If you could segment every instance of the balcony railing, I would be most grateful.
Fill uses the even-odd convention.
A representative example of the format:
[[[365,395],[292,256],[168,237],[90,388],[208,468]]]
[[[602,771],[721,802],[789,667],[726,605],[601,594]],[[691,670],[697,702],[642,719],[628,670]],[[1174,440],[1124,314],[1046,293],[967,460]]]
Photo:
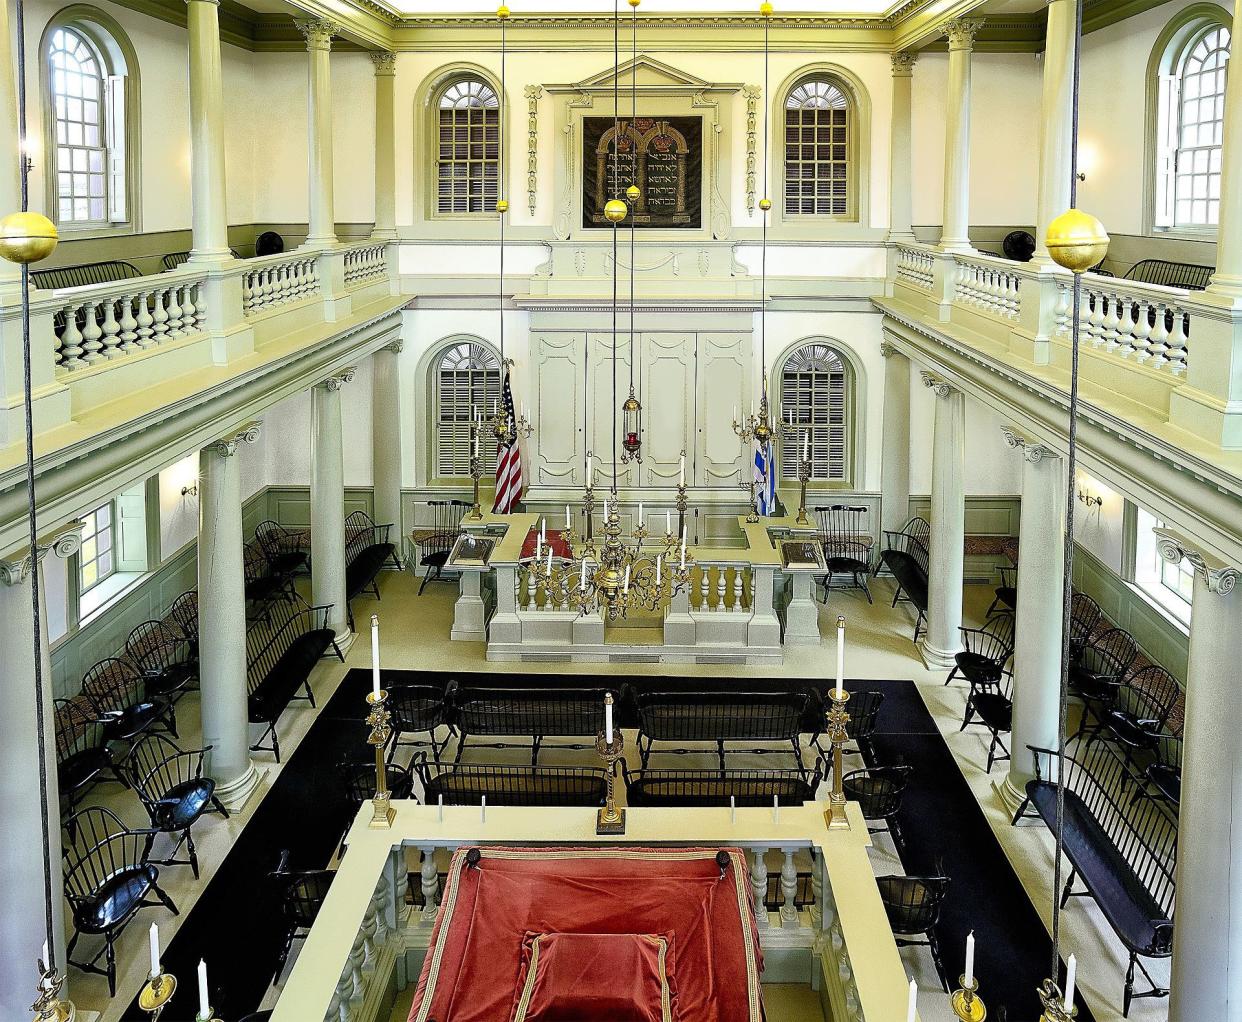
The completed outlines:
[[[1179,376],[1186,372],[1192,316],[1188,301],[1194,293],[1167,287],[1121,280],[1087,273],[1082,282],[1080,308],[1080,336],[1082,340],[1108,353]],[[1068,337],[1071,329],[1072,285],[1064,282],[1059,284],[1056,309],[1056,329],[1058,336]]]
[[[246,270],[242,275],[242,306],[245,317],[250,318],[280,306],[309,299],[320,293],[318,258],[313,254],[304,255],[284,253],[249,261]]]

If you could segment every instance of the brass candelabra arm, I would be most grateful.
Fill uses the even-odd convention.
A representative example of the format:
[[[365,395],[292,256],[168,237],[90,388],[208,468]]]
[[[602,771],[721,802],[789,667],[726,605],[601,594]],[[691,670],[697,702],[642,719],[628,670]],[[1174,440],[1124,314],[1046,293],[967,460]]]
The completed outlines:
[[[470,474],[473,486],[473,496],[472,505],[465,517],[472,520],[481,520],[483,517],[480,500],[480,482],[482,471],[480,458],[476,455],[472,455],[470,462]]]
[[[37,997],[31,1009],[35,1012],[35,1022],[72,1022],[76,1017],[76,1008],[72,1001],[60,998],[60,991],[64,983],[64,979],[54,965],[38,960],[37,965],[40,977],[37,986]]]
[[[979,985],[977,978],[968,983],[965,975],[959,978],[960,987],[951,994],[950,1001],[951,1007],[957,1017],[962,1022],[983,1022],[987,1017],[987,1011],[984,1003],[977,993]]]
[[[1077,1015],[1077,1007],[1073,1005],[1066,1007],[1063,994],[1056,982],[1050,979],[1046,979],[1041,986],[1038,993],[1043,1009],[1040,1022],[1073,1022]]]
[[[149,976],[147,981],[141,989],[138,998],[139,1009],[150,1015],[152,1022],[156,1022],[171,999],[177,988],[177,981],[174,975],[161,972]]]

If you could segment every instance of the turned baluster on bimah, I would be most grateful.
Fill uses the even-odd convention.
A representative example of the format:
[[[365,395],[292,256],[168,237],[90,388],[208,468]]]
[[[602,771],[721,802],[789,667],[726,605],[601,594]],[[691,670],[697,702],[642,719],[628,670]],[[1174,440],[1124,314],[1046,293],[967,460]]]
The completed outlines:
[[[427,921],[434,921],[438,904],[438,876],[435,858],[435,847],[426,847],[421,849],[423,857],[420,870],[421,889],[424,901],[423,918]]]
[[[1187,357],[1188,329],[1188,315],[1178,306],[1174,306],[1172,310],[1173,314],[1173,325],[1167,344],[1167,357],[1170,371],[1175,375],[1180,375],[1185,372]]]
[[[781,870],[781,882],[782,902],[780,911],[782,927],[786,929],[795,929],[799,926],[798,910],[796,905],[797,885],[797,874],[794,861],[795,848],[785,847],[781,849],[784,857]]]
[[[767,875],[766,856],[768,849],[757,847],[752,850],[752,861],[750,875],[752,898],[757,924],[760,929],[767,929],[770,924],[766,907]]]
[[[699,610],[706,611],[710,609],[709,597],[710,589],[710,575],[711,567],[706,565],[701,567],[700,584],[700,603]]]
[[[733,604],[733,609],[739,611],[744,609],[743,593],[744,591],[744,569],[740,566],[735,568],[733,590],[734,601]]]
[[[716,608],[717,612],[722,612],[728,609],[726,605],[727,567],[721,565],[716,568],[717,576],[716,589],[717,601]]]

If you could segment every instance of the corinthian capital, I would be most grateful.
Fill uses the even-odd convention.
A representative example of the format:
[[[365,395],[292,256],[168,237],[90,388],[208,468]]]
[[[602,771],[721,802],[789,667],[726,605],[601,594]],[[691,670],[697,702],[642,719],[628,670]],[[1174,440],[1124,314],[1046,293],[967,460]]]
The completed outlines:
[[[231,457],[242,443],[251,444],[256,442],[260,433],[261,423],[257,421],[251,421],[232,433],[220,438],[205,447],[204,451],[223,457]]]
[[[891,53],[892,71],[893,77],[911,77],[918,54],[913,51],[895,51]]]
[[[984,25],[984,20],[976,18],[967,18],[948,22],[944,26],[944,33],[949,42],[949,49],[968,50],[973,48],[975,37]]]
[[[341,24],[325,19],[295,19],[295,25],[304,37],[306,41],[308,50],[321,49],[325,50],[330,49],[332,37],[340,33],[342,29]]]
[[[385,51],[370,51],[369,55],[375,67],[375,74],[378,76],[391,76],[395,74],[396,60],[396,53]]]
[[[1189,540],[1177,533],[1164,528],[1156,528],[1157,549],[1161,557],[1172,563],[1179,563],[1184,559],[1191,565],[1197,575],[1204,580],[1210,592],[1225,596],[1232,592],[1242,572],[1236,567],[1228,565],[1214,556],[1195,547]]]

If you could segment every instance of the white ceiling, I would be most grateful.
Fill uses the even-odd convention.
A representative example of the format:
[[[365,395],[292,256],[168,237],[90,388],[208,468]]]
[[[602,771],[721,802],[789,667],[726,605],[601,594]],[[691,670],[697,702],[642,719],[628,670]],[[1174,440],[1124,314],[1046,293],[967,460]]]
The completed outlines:
[[[822,0],[776,0],[776,14],[815,14],[836,16],[857,14],[868,16],[883,15],[892,5],[893,0],[844,0],[837,2]],[[638,12],[643,15],[662,14],[686,14],[709,15],[720,13],[758,13],[759,0],[643,0]],[[509,5],[515,17],[527,14],[560,13],[612,15],[615,3],[605,0],[510,0]],[[489,14],[495,12],[499,3],[476,0],[395,0],[393,6],[412,16],[434,16],[438,14]],[[625,19],[631,13],[627,2],[619,2],[621,14]]]

